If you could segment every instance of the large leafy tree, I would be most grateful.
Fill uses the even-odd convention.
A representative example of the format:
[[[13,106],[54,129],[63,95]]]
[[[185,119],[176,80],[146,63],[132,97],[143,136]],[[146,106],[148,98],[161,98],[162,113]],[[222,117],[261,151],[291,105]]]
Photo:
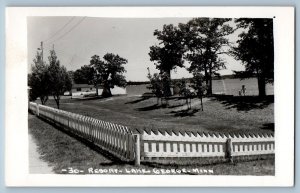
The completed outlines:
[[[94,69],[88,65],[85,65],[83,66],[79,69],[76,70],[73,75],[74,81],[77,84],[92,84],[92,81],[90,80],[93,80],[94,73]]]
[[[41,54],[37,52],[36,57],[33,61],[32,67],[31,68],[31,72],[28,76],[28,84],[31,88],[30,93],[30,100],[35,100],[38,98],[40,98],[42,104],[44,105],[47,101],[50,94],[50,89],[49,78],[48,67],[49,67],[42,59]]]
[[[95,86],[96,90],[96,94],[98,97],[98,85],[95,75],[96,77],[96,72],[92,66],[88,65],[85,65],[78,69],[74,72],[73,78],[75,83],[78,84],[91,84]]]
[[[150,60],[155,62],[156,68],[160,70],[161,74],[166,73],[170,80],[171,78],[171,70],[175,69],[177,67],[183,67],[184,61],[183,62],[184,47],[185,47],[182,41],[183,34],[181,32],[178,27],[175,26],[171,24],[169,25],[164,25],[162,30],[155,30],[154,32],[154,36],[156,36],[159,41],[159,44],[150,47],[150,53],[149,51]],[[170,88],[166,88],[169,90],[167,93],[171,93]]]
[[[54,50],[50,50],[50,56],[48,57],[49,63],[48,74],[49,72],[49,83],[50,87],[49,89],[57,105],[58,110],[60,106],[60,98],[64,93],[65,92],[71,90],[72,86],[72,81],[65,67],[60,65],[60,61],[57,58],[56,54]]]
[[[214,75],[218,75],[217,71],[221,69],[226,67],[225,62],[220,56],[223,54],[228,53],[226,49],[229,45],[229,42],[227,36],[235,31],[227,22],[232,19],[218,18],[194,18],[186,24],[182,24],[179,26],[184,35],[184,40],[187,50],[185,57],[190,63],[190,67],[188,67],[188,71],[192,73],[199,72],[204,72],[204,77],[207,87],[207,93],[208,95],[212,94],[212,78]]]
[[[94,70],[94,74],[93,78],[94,84],[98,85],[98,84],[103,86],[103,90],[102,95],[104,97],[108,97],[112,96],[111,90],[110,89],[115,87],[113,86],[125,87],[126,85],[126,80],[124,75],[122,74],[126,72],[124,66],[128,61],[118,55],[112,54],[113,53],[108,53],[104,55],[103,59],[102,61],[98,55],[93,55],[90,61],[90,65]]]
[[[235,20],[237,27],[246,29],[239,36],[236,46],[232,48],[232,53],[236,59],[241,60],[245,66],[245,72],[236,72],[237,74],[242,76],[243,78],[256,76],[258,83],[259,96],[266,96],[266,84],[274,81],[274,51],[273,28],[273,19],[249,18],[241,18]]]

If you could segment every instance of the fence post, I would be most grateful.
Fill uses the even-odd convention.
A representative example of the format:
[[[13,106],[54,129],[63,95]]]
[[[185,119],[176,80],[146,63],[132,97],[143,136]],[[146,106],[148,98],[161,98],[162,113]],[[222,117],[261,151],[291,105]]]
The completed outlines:
[[[68,129],[70,129],[70,114],[71,113],[67,112],[67,117]]]
[[[40,104],[36,103],[36,115],[39,116],[39,105]]]
[[[140,136],[141,135],[137,134],[132,135],[134,136],[134,141],[135,145],[134,148],[135,152],[134,150],[135,154],[135,166],[140,166]]]
[[[233,150],[232,146],[232,142],[230,138],[229,137],[226,141],[226,158],[232,163],[233,163],[232,152],[232,148]]]

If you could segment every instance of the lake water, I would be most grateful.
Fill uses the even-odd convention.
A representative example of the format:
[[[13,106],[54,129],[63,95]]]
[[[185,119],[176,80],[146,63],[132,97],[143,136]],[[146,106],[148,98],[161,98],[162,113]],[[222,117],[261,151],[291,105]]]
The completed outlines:
[[[230,79],[214,80],[212,81],[213,93],[216,94],[220,94],[222,93],[228,95],[238,95],[242,87],[242,85],[245,85],[246,89],[246,95],[258,95],[258,90],[257,79],[255,78],[249,78],[251,79],[246,79],[242,80],[238,79]],[[146,92],[151,92],[150,90],[146,88],[148,86],[145,84],[141,85],[128,85],[126,88],[128,96],[129,95],[141,95]],[[267,84],[266,89],[267,96],[268,95],[273,95],[274,93],[274,86],[271,84]]]

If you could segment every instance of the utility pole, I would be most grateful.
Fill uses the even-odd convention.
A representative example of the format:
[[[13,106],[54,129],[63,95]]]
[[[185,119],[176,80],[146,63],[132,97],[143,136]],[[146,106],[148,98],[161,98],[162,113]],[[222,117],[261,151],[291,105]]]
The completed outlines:
[[[41,54],[42,64],[43,62],[43,41],[41,41]]]
[[[150,72],[149,66],[148,68],[147,66],[148,74],[151,75]]]

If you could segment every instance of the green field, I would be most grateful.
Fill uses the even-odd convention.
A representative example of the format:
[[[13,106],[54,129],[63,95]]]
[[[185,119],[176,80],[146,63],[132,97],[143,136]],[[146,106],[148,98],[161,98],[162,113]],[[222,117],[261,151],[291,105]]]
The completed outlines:
[[[168,107],[163,107],[157,104],[156,98],[145,98],[137,96],[116,96],[114,97],[101,99],[65,99],[61,100],[61,109],[72,112],[123,125],[127,126],[131,129],[151,129],[185,131],[202,131],[225,132],[274,132],[274,99],[272,95],[264,99],[249,96],[243,97],[232,97],[234,96],[204,98],[204,111],[200,111],[200,106],[199,99],[192,99],[192,109],[188,111],[184,100],[177,97],[170,98]],[[54,100],[49,100],[46,105],[56,107]]]

